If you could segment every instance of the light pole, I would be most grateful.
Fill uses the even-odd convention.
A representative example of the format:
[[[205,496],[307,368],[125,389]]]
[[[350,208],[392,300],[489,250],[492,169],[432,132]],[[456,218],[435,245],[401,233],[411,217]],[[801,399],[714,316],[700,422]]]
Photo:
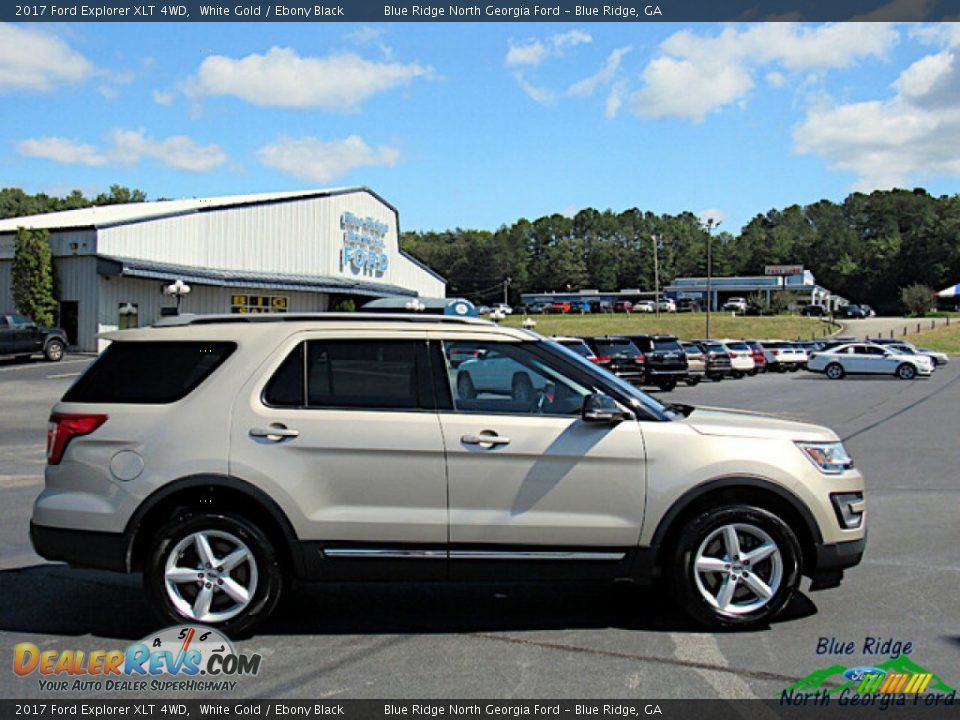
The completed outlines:
[[[174,295],[176,298],[176,307],[177,315],[180,315],[180,310],[181,300],[183,296],[191,292],[191,287],[178,278],[174,283],[166,286],[163,291],[165,295]]]
[[[655,305],[656,317],[660,319],[660,301],[659,278],[658,253],[658,247],[661,241],[661,236],[658,234],[653,234],[651,238],[653,242],[654,261],[655,269]]]
[[[706,339],[710,339],[710,327],[712,303],[712,234],[714,229],[718,228],[722,221],[711,218],[701,221],[701,227],[707,231],[708,236],[707,259],[706,309],[705,335]]]

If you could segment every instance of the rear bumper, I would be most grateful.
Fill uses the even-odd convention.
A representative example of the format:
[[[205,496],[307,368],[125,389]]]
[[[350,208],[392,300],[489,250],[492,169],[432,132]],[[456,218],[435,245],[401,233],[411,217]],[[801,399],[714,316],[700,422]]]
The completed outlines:
[[[39,525],[30,522],[30,538],[35,551],[42,557],[48,560],[65,562],[74,567],[102,569],[123,572],[127,572],[127,544],[123,534],[117,533],[83,531]]]

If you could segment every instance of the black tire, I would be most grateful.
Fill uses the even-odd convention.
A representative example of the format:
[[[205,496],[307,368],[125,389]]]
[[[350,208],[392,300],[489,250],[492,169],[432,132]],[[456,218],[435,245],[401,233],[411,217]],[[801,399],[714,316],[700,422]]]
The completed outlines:
[[[477,391],[471,377],[468,372],[462,370],[457,373],[457,390],[458,398],[462,400],[466,400],[475,399],[477,395]]]
[[[911,363],[903,363],[896,369],[896,376],[902,380],[913,380],[917,374],[916,368]]]
[[[755,368],[752,370],[748,371],[748,375],[752,377],[756,376],[758,374],[759,370]]]
[[[776,371],[779,373],[783,373],[787,372],[787,368],[784,364],[780,363],[778,363],[776,367]]]
[[[800,366],[799,364],[795,364],[791,366],[790,365],[789,371],[792,372],[796,372],[800,370]]]
[[[740,371],[734,371],[731,376],[735,379],[741,379],[744,377],[744,373]]]
[[[256,525],[241,515],[229,511],[211,512],[200,509],[185,509],[180,511],[167,523],[152,534],[145,556],[143,578],[145,590],[151,605],[164,620],[177,624],[192,623],[214,627],[233,637],[246,635],[257,625],[268,618],[279,602],[284,584],[284,573],[277,551],[265,533]],[[204,587],[198,578],[196,588],[192,582],[175,584],[169,592],[165,577],[166,563],[172,559],[178,567],[196,567],[198,575],[206,571],[190,538],[202,532],[206,535],[216,558],[223,561],[236,540],[246,546],[248,558],[234,568],[217,573],[218,567],[209,571],[222,579],[210,576],[206,587],[211,590],[212,601],[208,608],[223,615],[223,619],[212,618],[200,619],[178,608],[173,599],[174,595],[188,604],[198,599]],[[253,592],[244,606],[229,618],[230,603],[239,604],[222,587],[224,579],[233,581],[242,588],[253,587]],[[187,543],[186,548],[178,551],[180,543]],[[178,557],[171,558],[175,551]]]
[[[688,386],[693,387],[699,384],[701,378],[697,377],[688,377],[683,380]]]
[[[661,391],[665,392],[669,392],[674,390],[677,384],[677,380],[670,380],[662,381],[657,383],[657,385]]]
[[[720,382],[724,379],[722,374],[715,374],[710,376],[710,379],[714,382]]]
[[[537,401],[537,394],[529,375],[525,372],[518,371],[513,374],[511,386],[511,397],[514,402],[531,406]]]
[[[835,380],[841,379],[846,375],[844,367],[838,363],[830,363],[825,367],[824,372],[828,379]]]
[[[65,346],[63,342],[57,339],[53,339],[48,341],[44,348],[43,353],[46,360],[52,362],[59,362],[62,358],[65,350]]]
[[[712,629],[749,629],[766,625],[782,611],[799,587],[801,576],[801,550],[795,533],[782,519],[767,510],[747,505],[731,505],[711,509],[690,520],[680,533],[666,573],[671,589],[682,608],[698,622]],[[742,551],[747,553],[771,541],[778,553],[748,565],[741,556],[727,569],[697,573],[695,563],[699,555],[725,563],[724,527],[732,527]],[[732,576],[734,590],[726,610],[721,610],[717,601],[722,597],[722,587]],[[759,580],[773,591],[769,598],[763,598],[747,584]],[[713,604],[706,596],[714,597]]]

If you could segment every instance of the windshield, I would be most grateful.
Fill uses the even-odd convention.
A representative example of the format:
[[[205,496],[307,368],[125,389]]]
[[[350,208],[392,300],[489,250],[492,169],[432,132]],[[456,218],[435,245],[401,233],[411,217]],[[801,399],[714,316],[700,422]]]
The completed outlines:
[[[635,406],[642,406],[660,418],[671,419],[682,417],[681,413],[673,412],[666,406],[615,375],[604,370],[567,347],[545,338],[546,344],[550,349],[562,353],[565,359],[576,363],[577,367],[587,372],[592,377],[601,379],[604,383],[615,386],[619,391],[631,399]]]
[[[593,353],[585,343],[581,341],[555,341],[560,345],[571,350],[581,356],[587,358],[592,357]]]
[[[732,350],[743,351],[747,351],[751,349],[744,343],[727,343],[727,347]]]

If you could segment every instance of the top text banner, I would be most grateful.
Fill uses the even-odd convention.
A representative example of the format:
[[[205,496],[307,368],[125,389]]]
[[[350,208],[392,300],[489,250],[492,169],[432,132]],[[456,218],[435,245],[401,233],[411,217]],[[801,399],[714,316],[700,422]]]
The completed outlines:
[[[16,3],[0,2],[0,21],[25,22],[427,22],[651,22],[830,21],[942,21],[960,18],[960,0],[925,0],[916,2],[889,0],[624,0],[603,3],[596,0],[494,0],[393,1],[373,0],[287,0],[283,2],[200,2],[188,0],[151,4],[121,0],[104,0],[100,2],[81,2],[66,0],[62,2]]]

